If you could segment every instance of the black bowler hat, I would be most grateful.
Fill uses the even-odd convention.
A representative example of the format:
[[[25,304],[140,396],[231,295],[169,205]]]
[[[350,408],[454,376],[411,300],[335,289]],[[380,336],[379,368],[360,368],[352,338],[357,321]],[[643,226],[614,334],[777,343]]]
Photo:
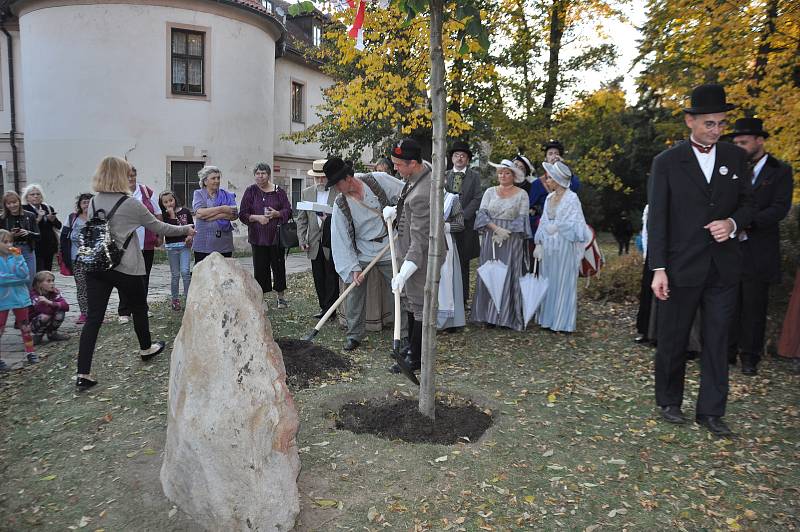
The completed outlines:
[[[720,84],[713,83],[701,85],[693,89],[691,96],[691,107],[683,109],[685,113],[694,115],[719,113],[730,111],[737,106],[726,102],[726,96],[724,88]]]
[[[470,160],[472,159],[473,155],[472,151],[471,151],[469,146],[466,142],[462,141],[455,141],[451,147],[448,151],[448,158],[451,158],[455,152],[463,152],[467,154]]]
[[[563,144],[559,140],[555,139],[551,139],[541,145],[543,146],[543,152],[546,153],[549,149],[554,148],[558,149],[560,155],[564,155],[565,150]]]
[[[349,176],[354,175],[354,171],[351,163],[343,161],[341,158],[333,157],[327,160],[323,167],[323,172],[327,180],[325,187],[327,191],[338,182],[345,179]]]
[[[410,138],[406,138],[397,143],[393,148],[391,152],[391,156],[397,159],[409,161],[413,160],[421,162],[422,147],[416,140]]]
[[[747,135],[760,136],[765,139],[769,137],[769,133],[763,130],[763,121],[758,118],[743,118],[736,120],[733,131],[724,135],[724,138],[732,140],[735,137],[741,135]]]

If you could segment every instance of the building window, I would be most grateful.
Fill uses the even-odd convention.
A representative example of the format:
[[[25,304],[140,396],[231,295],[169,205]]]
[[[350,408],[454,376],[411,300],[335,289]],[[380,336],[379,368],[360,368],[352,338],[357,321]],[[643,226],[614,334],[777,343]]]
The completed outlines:
[[[293,122],[301,123],[305,123],[304,102],[304,84],[293,81],[292,83],[291,98],[291,118]]]
[[[272,1],[268,0],[261,0],[261,4],[264,9],[271,13],[273,10],[273,6]]]
[[[303,185],[303,179],[297,178],[291,178],[291,184],[292,208],[295,209],[298,202],[301,201],[301,196]]]
[[[173,28],[171,32],[172,94],[205,96],[204,78],[205,40],[205,34],[201,32]]]
[[[171,161],[170,166],[170,173],[171,179],[170,188],[173,192],[181,205],[187,206],[191,211],[191,205],[193,197],[194,191],[199,189],[198,173],[204,166],[205,162],[187,161]]]
[[[322,29],[319,22],[314,22],[312,26],[312,44],[318,48],[321,44],[322,38]]]

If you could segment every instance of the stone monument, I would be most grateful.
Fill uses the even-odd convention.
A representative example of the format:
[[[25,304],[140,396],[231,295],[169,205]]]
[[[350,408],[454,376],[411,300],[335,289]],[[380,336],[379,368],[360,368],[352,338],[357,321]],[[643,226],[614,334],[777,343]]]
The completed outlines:
[[[280,349],[273,340],[271,326],[263,310],[261,289],[250,273],[231,260],[214,252],[195,267],[181,328],[175,340],[171,359],[167,437],[160,478],[165,495],[206,530],[291,530],[299,511],[297,481],[300,465],[296,441],[298,419],[293,400],[285,382],[285,369]]]

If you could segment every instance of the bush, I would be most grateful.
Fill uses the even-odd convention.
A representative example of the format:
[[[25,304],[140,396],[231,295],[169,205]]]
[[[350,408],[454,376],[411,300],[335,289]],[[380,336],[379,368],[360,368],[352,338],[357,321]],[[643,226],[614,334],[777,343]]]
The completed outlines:
[[[781,251],[783,263],[783,272],[793,278],[793,274],[800,265],[800,206],[795,206],[780,224],[781,244]]]
[[[594,277],[590,279],[589,286],[584,288],[584,295],[591,299],[600,301],[627,302],[637,302],[639,296],[643,266],[643,256],[637,253],[622,256],[606,255],[607,262],[604,268]],[[585,281],[581,279],[579,283]]]

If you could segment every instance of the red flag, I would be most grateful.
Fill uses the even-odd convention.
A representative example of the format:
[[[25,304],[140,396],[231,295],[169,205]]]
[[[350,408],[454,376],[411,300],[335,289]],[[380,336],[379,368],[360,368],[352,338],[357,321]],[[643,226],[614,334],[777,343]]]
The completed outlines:
[[[348,34],[350,38],[356,39],[358,35],[359,30],[363,27],[365,12],[366,3],[365,0],[359,0],[358,9],[353,24],[350,29]]]

